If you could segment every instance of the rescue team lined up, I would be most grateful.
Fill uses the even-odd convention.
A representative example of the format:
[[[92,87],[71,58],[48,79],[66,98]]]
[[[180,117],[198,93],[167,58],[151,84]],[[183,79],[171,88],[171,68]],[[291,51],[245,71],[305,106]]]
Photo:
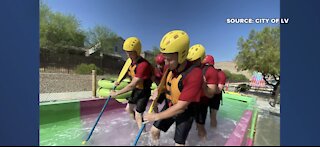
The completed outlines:
[[[136,122],[140,129],[143,122],[153,122],[150,132],[152,145],[159,145],[160,133],[162,131],[166,132],[174,122],[176,124],[174,137],[175,145],[185,145],[188,135],[194,120],[197,124],[198,135],[202,140],[206,140],[206,130],[204,126],[208,108],[210,108],[210,123],[213,128],[217,126],[216,114],[219,109],[223,88],[226,81],[226,77],[222,70],[214,68],[214,58],[210,55],[206,55],[205,47],[200,44],[196,44],[190,47],[190,39],[187,33],[181,30],[173,30],[164,35],[160,43],[160,52],[155,59],[157,65],[154,68],[147,60],[140,56],[142,48],[141,41],[136,37],[130,37],[126,39],[123,45],[123,49],[132,62],[127,73],[131,81],[127,86],[120,90],[109,92],[112,98],[132,90],[131,96],[128,100],[126,110]],[[148,113],[144,114],[149,99],[156,100],[154,107],[153,113]],[[158,86],[163,77],[165,81],[164,86],[158,87],[151,95],[151,85],[154,81]],[[157,105],[164,102],[164,107],[159,111]],[[158,91],[164,91],[158,98]],[[116,81],[115,86],[120,85]]]

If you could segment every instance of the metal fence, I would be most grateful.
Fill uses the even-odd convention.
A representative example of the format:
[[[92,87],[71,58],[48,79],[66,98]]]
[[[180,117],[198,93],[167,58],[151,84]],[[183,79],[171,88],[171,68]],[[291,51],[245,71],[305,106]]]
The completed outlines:
[[[83,55],[73,54],[54,53],[52,52],[41,52],[40,55],[40,72],[44,72],[73,73],[76,67],[77,66],[83,63],[86,64],[94,64],[105,72],[110,74],[117,73],[122,67],[125,61],[120,57],[113,56],[109,55],[99,56],[89,56],[87,57]]]

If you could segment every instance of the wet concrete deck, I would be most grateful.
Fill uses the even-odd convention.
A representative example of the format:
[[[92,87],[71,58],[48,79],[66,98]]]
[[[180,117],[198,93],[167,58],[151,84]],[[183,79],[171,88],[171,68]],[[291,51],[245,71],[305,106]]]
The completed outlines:
[[[254,140],[254,146],[280,146],[280,117],[271,113],[270,112],[265,110],[261,110],[258,115],[256,127],[256,132]]]
[[[253,146],[280,146],[280,104],[278,104],[274,107],[271,107],[269,103],[270,99],[270,94],[267,94],[255,92],[247,92],[244,94],[256,98],[257,102],[258,113],[256,125],[255,134],[253,144]]]

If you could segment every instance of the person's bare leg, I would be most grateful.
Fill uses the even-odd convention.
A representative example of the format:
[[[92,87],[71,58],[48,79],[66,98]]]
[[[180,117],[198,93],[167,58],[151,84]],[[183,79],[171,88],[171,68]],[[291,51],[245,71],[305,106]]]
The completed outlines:
[[[151,133],[151,145],[154,146],[159,146],[160,144],[159,140],[160,138],[160,130],[157,128],[153,126],[152,126],[150,131]]]
[[[128,112],[129,113],[131,118],[135,120],[135,114],[134,107],[135,105],[134,104],[130,104],[128,103],[125,109],[127,113]]]
[[[217,113],[217,110],[213,109],[209,110],[211,111],[211,116],[210,114],[211,120],[211,128],[216,128],[217,126],[217,121],[216,117]]]
[[[204,141],[206,140],[206,134],[207,136],[206,130],[203,124],[198,124],[197,122],[197,125],[198,135],[201,140]]]
[[[136,111],[135,112],[135,117],[137,124],[139,128],[139,130],[142,126],[142,114]]]

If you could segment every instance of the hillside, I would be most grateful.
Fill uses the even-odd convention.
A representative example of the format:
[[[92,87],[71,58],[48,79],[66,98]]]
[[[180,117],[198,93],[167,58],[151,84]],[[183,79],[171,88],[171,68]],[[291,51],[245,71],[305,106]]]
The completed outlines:
[[[248,71],[241,71],[237,72],[236,65],[235,63],[231,61],[226,61],[228,62],[216,62],[215,65],[216,68],[219,68],[223,70],[227,70],[231,72],[232,73],[238,74],[242,74],[246,76],[250,81],[252,75],[253,74]]]

